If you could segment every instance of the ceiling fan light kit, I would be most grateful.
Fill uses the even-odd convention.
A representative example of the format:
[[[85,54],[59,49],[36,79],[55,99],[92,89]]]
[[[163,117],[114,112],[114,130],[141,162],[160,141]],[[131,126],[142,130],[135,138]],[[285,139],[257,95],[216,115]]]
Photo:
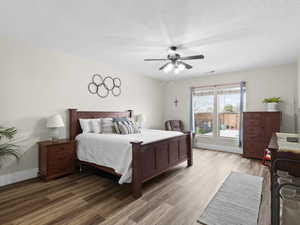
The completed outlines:
[[[167,73],[172,71],[173,70],[175,74],[177,74],[182,71],[192,69],[192,66],[184,62],[183,61],[183,60],[187,60],[204,59],[204,56],[202,55],[198,55],[183,57],[177,52],[177,47],[175,46],[170,46],[168,50],[168,54],[166,59],[144,59],[144,61],[170,61],[159,68],[159,70],[162,70]]]
[[[178,66],[178,69],[181,71],[185,70],[186,68],[184,64],[180,63]]]
[[[167,73],[173,70],[174,66],[173,63],[169,63],[164,67],[163,71]]]

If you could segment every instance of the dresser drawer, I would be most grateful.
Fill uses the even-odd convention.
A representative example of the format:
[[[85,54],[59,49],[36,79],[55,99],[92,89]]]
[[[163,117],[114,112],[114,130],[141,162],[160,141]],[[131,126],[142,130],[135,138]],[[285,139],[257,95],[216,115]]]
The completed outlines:
[[[263,127],[258,126],[256,127],[245,127],[244,130],[245,131],[247,135],[260,135],[264,133],[264,131]]]
[[[245,127],[244,134],[244,139],[247,140],[251,141],[252,140],[264,140],[264,130],[260,127],[247,127],[246,129]]]
[[[262,125],[262,121],[259,119],[248,119],[244,121],[244,127],[260,127]]]
[[[254,112],[250,113],[249,112],[245,112],[243,115],[244,119],[249,120],[262,120],[264,116],[263,114],[255,112],[254,114]]]
[[[262,159],[264,155],[264,152],[267,147],[267,144],[264,142],[258,141],[254,142],[246,141],[244,142],[243,151],[243,155],[247,157]]]

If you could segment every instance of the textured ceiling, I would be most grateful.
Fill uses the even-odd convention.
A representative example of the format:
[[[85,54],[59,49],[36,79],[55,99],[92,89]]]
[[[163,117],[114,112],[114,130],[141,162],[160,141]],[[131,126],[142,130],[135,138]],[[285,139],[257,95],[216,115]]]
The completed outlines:
[[[93,0],[28,0],[24,1],[16,0],[0,0],[0,35],[28,41],[37,46],[54,49],[82,57],[91,59],[114,66],[136,74],[149,76],[160,79],[182,78],[199,76],[205,74],[209,71],[214,70],[218,73],[247,69],[257,67],[294,62],[300,54],[300,0],[294,0],[178,0],[147,0]],[[167,49],[171,45],[180,45],[179,52],[183,55],[203,53],[206,58],[201,60],[188,61],[194,68],[190,71],[183,72],[178,75],[166,74],[157,70],[164,62],[143,62],[144,58],[166,57]]]

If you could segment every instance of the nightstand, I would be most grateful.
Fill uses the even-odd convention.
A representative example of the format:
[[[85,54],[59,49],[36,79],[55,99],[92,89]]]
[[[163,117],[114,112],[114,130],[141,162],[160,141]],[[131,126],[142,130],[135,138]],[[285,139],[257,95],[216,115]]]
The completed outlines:
[[[39,145],[39,177],[45,181],[68,174],[75,172],[75,162],[76,158],[75,147],[76,142],[74,140],[62,139],[55,141],[43,141],[38,143]]]

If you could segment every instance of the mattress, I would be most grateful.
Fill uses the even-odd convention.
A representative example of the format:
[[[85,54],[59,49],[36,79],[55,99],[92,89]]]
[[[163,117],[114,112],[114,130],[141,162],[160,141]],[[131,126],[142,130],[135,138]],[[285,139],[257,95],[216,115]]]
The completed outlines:
[[[76,136],[77,144],[77,156],[79,160],[88,162],[103,166],[109,167],[115,170],[116,173],[121,174],[119,181],[120,184],[125,183],[130,183],[132,178],[132,146],[129,142],[141,141],[145,144],[169,138],[179,136],[183,134],[182,132],[174,131],[153,130],[147,129],[143,129],[141,133],[124,135],[120,134],[106,134],[86,133],[82,133]]]

